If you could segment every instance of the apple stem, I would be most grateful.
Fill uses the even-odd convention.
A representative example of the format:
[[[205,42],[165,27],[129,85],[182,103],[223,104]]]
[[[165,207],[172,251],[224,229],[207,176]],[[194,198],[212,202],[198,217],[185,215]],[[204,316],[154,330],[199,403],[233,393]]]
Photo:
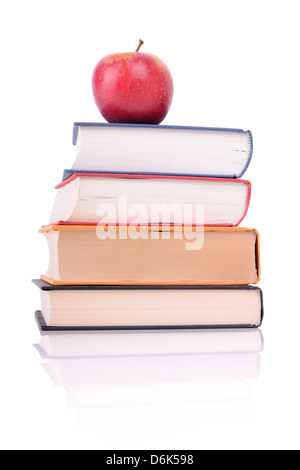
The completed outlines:
[[[139,52],[139,51],[141,47],[144,43],[144,41],[140,39],[139,42],[139,44],[135,52]]]

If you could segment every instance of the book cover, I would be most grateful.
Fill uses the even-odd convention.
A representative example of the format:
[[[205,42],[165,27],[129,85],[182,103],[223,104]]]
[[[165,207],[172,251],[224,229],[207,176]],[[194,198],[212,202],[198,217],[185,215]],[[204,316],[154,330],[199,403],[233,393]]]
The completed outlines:
[[[110,172],[110,173],[98,171],[72,171],[70,175],[55,186],[55,189],[59,189],[63,187],[67,184],[79,177],[90,177],[115,178],[142,179],[175,180],[198,181],[222,181],[226,183],[230,182],[238,184],[241,183],[247,184],[251,189],[251,183],[249,180],[232,178],[212,177],[205,177],[193,175],[164,174],[148,173],[132,172],[134,173],[116,172]],[[251,197],[249,195],[248,199]]]

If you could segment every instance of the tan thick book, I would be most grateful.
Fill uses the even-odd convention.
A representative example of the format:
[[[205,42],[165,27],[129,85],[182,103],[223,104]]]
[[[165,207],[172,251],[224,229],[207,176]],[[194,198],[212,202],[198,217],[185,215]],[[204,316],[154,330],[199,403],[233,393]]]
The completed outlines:
[[[260,276],[259,235],[255,229],[236,227],[217,227],[213,228],[172,226],[155,228],[147,226],[137,228],[133,226],[103,227],[92,225],[51,225],[40,229],[47,239],[49,250],[49,268],[41,278],[52,285],[245,285],[259,283]]]
[[[40,278],[54,285],[80,284],[123,285],[244,285],[258,283],[260,278],[259,245],[259,235],[255,229],[235,227],[217,227],[213,228],[172,226],[155,228],[147,226],[137,228],[133,226],[103,227],[92,225],[51,225],[41,229],[48,241],[49,253],[49,266],[47,272]]]

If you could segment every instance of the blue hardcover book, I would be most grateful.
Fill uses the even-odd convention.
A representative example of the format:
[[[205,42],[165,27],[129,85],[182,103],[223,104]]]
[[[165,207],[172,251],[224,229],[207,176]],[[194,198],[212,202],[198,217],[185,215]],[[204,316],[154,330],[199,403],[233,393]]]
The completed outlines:
[[[237,178],[242,177],[250,163],[253,151],[253,140],[251,131],[239,129],[225,128],[153,125],[120,124],[76,122],[73,127],[73,143],[77,148],[77,153],[72,169],[65,170],[63,180],[69,177],[75,172],[97,172],[147,174]]]

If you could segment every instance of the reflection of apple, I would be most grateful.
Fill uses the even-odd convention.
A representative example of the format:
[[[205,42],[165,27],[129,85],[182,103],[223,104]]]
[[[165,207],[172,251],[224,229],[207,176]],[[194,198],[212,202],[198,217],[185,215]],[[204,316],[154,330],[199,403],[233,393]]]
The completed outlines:
[[[173,80],[170,72],[166,65],[156,56],[146,53],[138,52],[143,42],[140,40],[139,46],[135,52],[123,53],[108,55],[101,59],[94,69],[92,80],[92,88],[95,101],[98,108],[103,117],[109,122],[116,123],[157,124],[161,123],[166,116],[170,108],[173,96]]]

